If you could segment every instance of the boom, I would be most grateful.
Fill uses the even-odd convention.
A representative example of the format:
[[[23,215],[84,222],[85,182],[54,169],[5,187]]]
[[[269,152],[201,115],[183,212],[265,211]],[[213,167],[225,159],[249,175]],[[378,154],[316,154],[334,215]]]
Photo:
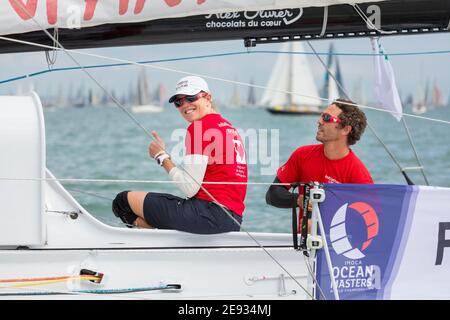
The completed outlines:
[[[59,40],[67,49],[88,48],[188,42],[232,40],[243,39],[246,46],[253,46],[259,43],[276,42],[292,40],[306,40],[373,36],[380,34],[399,35],[448,31],[450,18],[450,0],[390,0],[386,1],[359,4],[360,13],[351,5],[345,4],[326,7],[310,7],[304,8],[228,13],[153,20],[136,23],[127,23],[107,24],[79,29],[59,29]],[[53,46],[52,42],[41,30],[9,36],[13,38]],[[36,47],[0,40],[0,52],[6,53],[43,50]],[[365,20],[371,21],[369,25]]]

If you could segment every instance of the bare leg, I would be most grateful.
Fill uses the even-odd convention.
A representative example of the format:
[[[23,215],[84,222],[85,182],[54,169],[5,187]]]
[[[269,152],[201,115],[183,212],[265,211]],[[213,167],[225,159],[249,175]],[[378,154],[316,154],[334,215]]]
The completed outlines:
[[[154,227],[150,225],[145,221],[144,214],[143,210],[144,200],[147,194],[147,192],[137,191],[131,191],[130,193],[129,191],[127,196],[129,205],[132,210],[138,217],[135,222],[135,225],[141,228],[154,228]]]

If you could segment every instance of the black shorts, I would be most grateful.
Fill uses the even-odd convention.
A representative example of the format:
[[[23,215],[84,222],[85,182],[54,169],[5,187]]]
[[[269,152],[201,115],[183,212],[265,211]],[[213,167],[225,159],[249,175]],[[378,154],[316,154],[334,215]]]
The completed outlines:
[[[199,234],[214,234],[240,230],[240,225],[242,221],[242,217],[225,208],[223,209],[212,202],[194,198],[184,199],[170,194],[156,193],[148,193],[144,200],[144,216],[147,223],[156,228],[161,229],[170,229]],[[229,216],[230,214],[239,224],[239,225]],[[223,210],[227,210],[228,214]]]

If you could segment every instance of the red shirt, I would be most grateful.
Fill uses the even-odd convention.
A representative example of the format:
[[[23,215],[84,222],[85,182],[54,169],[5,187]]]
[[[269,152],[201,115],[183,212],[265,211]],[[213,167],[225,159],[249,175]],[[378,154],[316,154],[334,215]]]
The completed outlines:
[[[367,169],[360,159],[355,155],[351,149],[349,153],[344,158],[336,160],[331,160],[326,157],[324,153],[324,144],[311,145],[303,146],[294,151],[286,163],[278,169],[277,174],[278,179],[283,183],[306,182],[333,183],[373,184],[373,181]],[[298,229],[299,233],[304,210],[300,209],[299,218]],[[302,188],[299,189],[300,194],[304,194]]]
[[[195,154],[200,154],[208,156],[209,160],[204,177],[203,182],[247,182],[247,169],[245,149],[241,138],[237,130],[226,120],[218,114],[208,114],[200,120],[192,122],[188,127],[185,141],[186,155]],[[201,185],[221,204],[241,217],[245,208],[244,202],[247,188],[247,184],[203,184]],[[213,201],[203,189],[201,188],[194,197],[202,200]]]
[[[337,183],[369,184],[373,183],[372,177],[363,163],[351,150],[344,158],[336,160],[331,160],[326,157],[324,153],[324,144],[317,144],[315,145],[309,145],[298,148],[290,157],[286,163],[278,169],[277,176],[281,182],[285,183],[302,182]]]

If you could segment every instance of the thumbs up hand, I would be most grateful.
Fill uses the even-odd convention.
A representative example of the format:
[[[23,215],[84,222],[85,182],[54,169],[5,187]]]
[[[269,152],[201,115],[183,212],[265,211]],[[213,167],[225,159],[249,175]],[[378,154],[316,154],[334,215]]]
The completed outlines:
[[[155,158],[155,156],[159,153],[160,153],[165,150],[165,143],[163,140],[156,131],[152,131],[152,135],[154,138],[154,140],[149,144],[148,151],[151,158]]]

